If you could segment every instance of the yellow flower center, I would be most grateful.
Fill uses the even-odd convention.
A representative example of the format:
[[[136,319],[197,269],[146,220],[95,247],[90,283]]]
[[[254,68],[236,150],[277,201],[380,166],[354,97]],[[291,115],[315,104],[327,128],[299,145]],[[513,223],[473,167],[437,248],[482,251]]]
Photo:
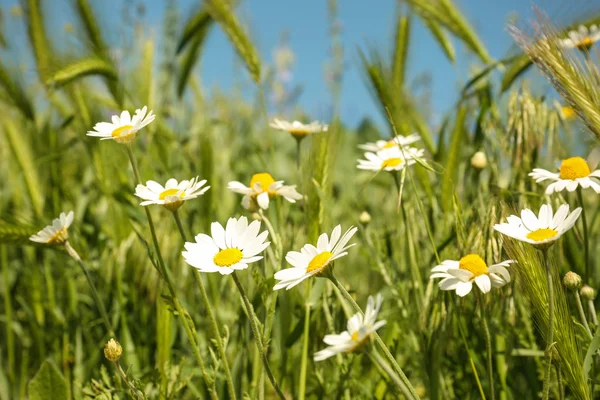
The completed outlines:
[[[384,148],[393,148],[399,146],[392,140],[388,141],[383,147]]]
[[[126,125],[118,128],[112,131],[111,135],[117,143],[123,144],[130,143],[134,140],[136,131],[129,132],[134,127],[130,125]]]
[[[255,184],[258,183],[260,184],[262,192],[268,192],[271,197],[277,193],[269,191],[269,186],[275,182],[272,176],[268,173],[259,173],[253,175],[250,182],[250,188],[254,188]]]
[[[213,260],[215,264],[221,267],[229,267],[239,262],[243,257],[243,253],[239,249],[235,248],[228,248],[220,251],[214,256]]]
[[[48,239],[47,243],[51,245],[57,244],[63,244],[68,238],[68,228],[64,227],[60,229],[53,235],[53,236]]]
[[[385,160],[384,160],[381,165],[381,168],[394,167],[395,167],[401,164],[404,161],[400,158],[390,158]]]
[[[559,234],[556,230],[548,228],[543,228],[531,232],[526,235],[527,238],[534,241],[539,242],[549,239]]]
[[[356,341],[358,341],[358,336],[359,332],[357,331],[355,331],[351,336],[351,340]]]
[[[575,112],[573,108],[570,106],[562,106],[561,109],[563,116],[566,119],[571,119],[575,116]]]
[[[159,198],[159,200],[164,200],[166,197],[171,196],[176,196],[179,191],[179,189],[173,188],[171,189],[167,189],[160,193]],[[185,192],[182,191],[180,195],[179,194],[179,198],[181,198],[185,196]]]
[[[309,263],[306,271],[307,273],[322,269],[333,255],[331,252],[326,251],[319,254],[312,259]]]
[[[459,268],[470,272],[476,277],[487,273],[488,268],[485,262],[479,255],[473,254],[469,254],[460,259],[459,264]]]
[[[114,130],[113,131],[111,135],[113,137],[121,137],[122,133],[129,130],[133,128],[133,126],[129,125],[124,125],[126,126],[122,126]]]
[[[589,49],[593,44],[591,37],[587,36],[576,45],[577,48],[582,49]]]
[[[566,180],[574,180],[580,178],[587,177],[591,172],[589,167],[587,163],[583,158],[579,157],[572,157],[562,161],[560,169],[560,178]]]
[[[291,134],[296,138],[299,139],[303,138],[307,136],[312,132],[308,131],[310,130],[299,128],[295,129],[290,129],[289,132]]]

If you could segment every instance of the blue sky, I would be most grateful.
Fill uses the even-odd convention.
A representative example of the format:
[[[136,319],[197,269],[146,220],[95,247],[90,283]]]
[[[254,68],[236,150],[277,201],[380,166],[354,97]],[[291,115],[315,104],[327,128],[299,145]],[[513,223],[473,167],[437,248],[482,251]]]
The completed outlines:
[[[236,11],[249,28],[263,60],[271,64],[273,50],[280,42],[282,32],[287,32],[289,39],[289,45],[296,55],[296,64],[293,70],[293,83],[302,85],[304,91],[299,99],[300,106],[314,119],[326,119],[330,97],[324,76],[324,63],[329,57],[329,39],[327,13],[327,0],[245,0]],[[371,97],[360,68],[357,47],[375,46],[386,54],[390,54],[396,18],[396,0],[338,0],[339,20],[343,26],[342,39],[345,51],[345,68],[342,87],[341,106],[342,120],[348,124],[355,125],[366,115],[382,120]],[[439,115],[451,109],[459,94],[457,87],[466,81],[470,65],[477,60],[456,41],[457,61],[455,65],[449,63],[435,41],[415,18],[412,34],[408,74],[409,80],[425,72],[432,73],[431,98],[434,112]],[[502,58],[514,45],[505,28],[509,14],[531,15],[531,2],[523,0],[485,1],[481,0],[455,0],[461,10],[465,13],[493,58]],[[206,89],[218,87],[225,91],[231,90],[233,83],[245,78],[241,75],[235,53],[224,34],[218,29],[213,29],[207,39],[201,64],[196,68]],[[121,11],[126,0],[90,1],[102,19],[101,25],[113,33],[109,39],[114,47],[124,38],[118,36],[118,24],[122,23]],[[69,46],[69,40],[61,28],[74,17],[65,11],[68,0],[46,0],[50,29],[57,33],[54,40],[65,38],[65,44]],[[160,36],[166,0],[146,0],[145,34]],[[179,0],[181,22],[198,6],[199,1]],[[4,16],[9,16],[11,7],[18,4],[18,0],[0,0],[0,4],[5,10]],[[8,21],[16,37],[24,35],[23,31],[15,28],[16,22]]]

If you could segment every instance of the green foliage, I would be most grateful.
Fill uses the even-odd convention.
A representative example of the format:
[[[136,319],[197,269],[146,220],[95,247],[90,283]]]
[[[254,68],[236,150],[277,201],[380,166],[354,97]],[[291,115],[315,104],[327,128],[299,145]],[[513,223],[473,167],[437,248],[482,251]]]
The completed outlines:
[[[60,69],[51,75],[46,82],[47,85],[56,88],[60,87],[87,76],[100,75],[112,80],[116,79],[117,75],[112,65],[104,60],[95,58],[88,58],[86,59],[78,60]]]
[[[29,399],[34,400],[58,400],[67,399],[67,387],[65,379],[56,366],[52,361],[46,360],[41,366],[40,368],[28,385],[28,391]]]

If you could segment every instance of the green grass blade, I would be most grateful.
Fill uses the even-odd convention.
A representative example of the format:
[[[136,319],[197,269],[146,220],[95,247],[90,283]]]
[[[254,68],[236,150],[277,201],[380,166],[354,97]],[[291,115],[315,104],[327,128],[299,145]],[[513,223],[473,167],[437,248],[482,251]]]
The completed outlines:
[[[59,70],[47,79],[46,84],[55,88],[61,87],[73,81],[92,75],[100,75],[106,78],[115,80],[117,78],[117,74],[112,65],[103,59],[95,58],[88,58],[86,59],[78,60]]]
[[[403,86],[405,81],[406,66],[407,62],[410,39],[411,21],[410,17],[402,15],[398,19],[396,30],[396,36],[392,72],[392,79],[394,88],[397,90]]]
[[[183,29],[183,33],[181,38],[177,46],[177,53],[180,53],[197,34],[203,35],[205,36],[207,32],[213,21],[209,13],[206,9],[202,9],[196,14],[188,21]]]
[[[454,46],[451,40],[440,26],[437,21],[429,18],[422,18],[422,21],[440,46],[448,59],[452,63],[456,62],[454,61],[456,56]]]
[[[53,60],[52,54],[54,54],[51,44],[46,33],[42,8],[41,5],[41,0],[24,0],[27,29],[29,38],[36,62],[39,75],[43,83],[47,80],[47,76],[51,73]]]
[[[446,193],[442,203],[444,210],[451,211],[452,207],[452,202],[453,196],[450,194],[454,193],[454,185],[458,176],[458,168],[460,160],[460,154],[463,147],[463,139],[465,132],[465,124],[467,109],[465,106],[461,106],[458,111],[453,132],[450,141],[450,146],[446,157],[445,169],[442,182],[442,193]]]
[[[198,31],[193,39],[191,44],[185,53],[181,65],[181,69],[178,77],[177,86],[177,93],[179,97],[182,97],[194,67],[200,58],[202,47],[206,37],[210,25],[205,25],[202,29]]]

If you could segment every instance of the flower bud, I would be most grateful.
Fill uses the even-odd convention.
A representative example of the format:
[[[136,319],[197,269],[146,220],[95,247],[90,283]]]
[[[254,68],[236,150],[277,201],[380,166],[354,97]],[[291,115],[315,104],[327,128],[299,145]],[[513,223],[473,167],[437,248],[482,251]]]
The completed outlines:
[[[112,338],[107,342],[107,343],[104,348],[104,354],[106,358],[107,359],[114,362],[119,360],[122,354],[122,348],[118,341],[117,341]]]
[[[359,218],[359,222],[364,225],[368,225],[371,221],[371,215],[366,211],[364,211],[360,214]]]
[[[596,296],[596,291],[591,287],[587,285],[584,285],[581,289],[581,291],[580,292],[582,297],[587,300],[594,300]]]
[[[563,282],[566,288],[572,291],[576,291],[582,288],[582,278],[577,274],[571,271],[570,271],[565,274],[565,275],[563,279]]]
[[[472,157],[471,160],[471,164],[474,168],[481,169],[485,168],[487,165],[487,158],[485,153],[481,151],[477,151]]]

